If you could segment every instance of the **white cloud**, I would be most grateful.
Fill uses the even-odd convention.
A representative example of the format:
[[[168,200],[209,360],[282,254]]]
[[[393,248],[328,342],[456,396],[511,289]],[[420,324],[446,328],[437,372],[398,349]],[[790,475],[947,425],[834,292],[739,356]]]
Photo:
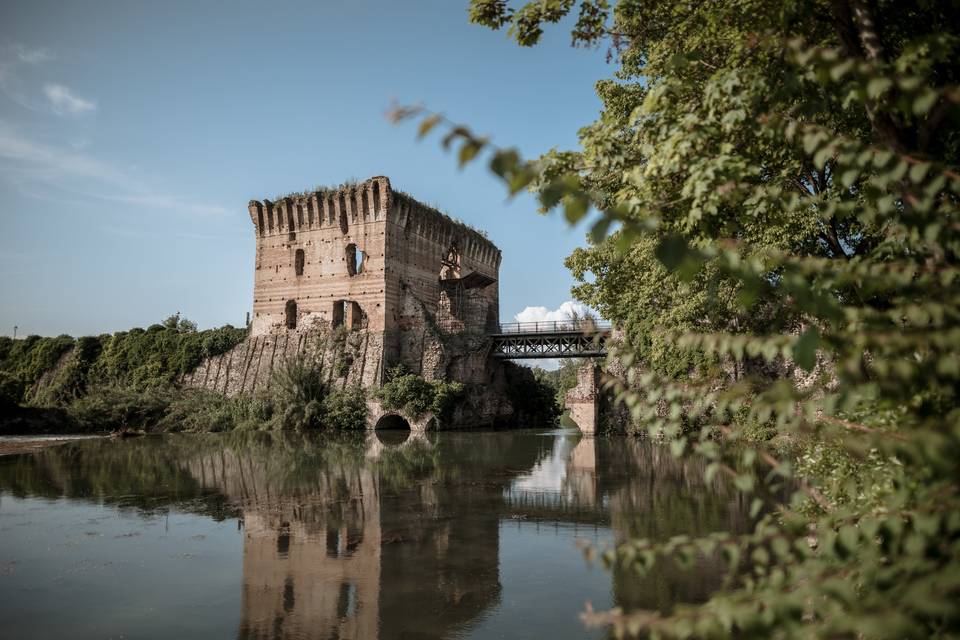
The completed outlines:
[[[93,112],[97,110],[96,103],[77,96],[68,88],[62,85],[56,84],[46,84],[42,90],[51,104],[53,111],[59,115],[80,115]]]
[[[570,300],[564,302],[556,309],[552,310],[542,306],[529,306],[515,315],[516,322],[540,322],[563,321],[569,320],[576,317],[582,317],[586,315],[590,315],[596,317],[597,314],[584,304]]]
[[[529,306],[515,315],[515,322],[561,322],[570,320],[574,318],[581,318],[588,315],[599,319],[599,315],[587,306],[581,303],[571,300],[563,302],[557,309],[549,309],[543,306]],[[526,366],[538,366],[547,370],[556,370],[560,365],[560,361],[556,359],[529,359],[516,361]]]

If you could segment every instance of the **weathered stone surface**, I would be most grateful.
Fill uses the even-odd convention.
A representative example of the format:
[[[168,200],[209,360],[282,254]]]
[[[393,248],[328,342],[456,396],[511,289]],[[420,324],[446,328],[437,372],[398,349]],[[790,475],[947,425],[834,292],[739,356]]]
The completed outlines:
[[[501,251],[480,233],[392,189],[388,178],[378,177],[331,192],[320,192],[277,201],[251,201],[248,207],[257,239],[253,312],[251,336],[269,335],[316,322],[383,334],[387,360],[392,364],[399,361],[407,332],[418,333],[424,328],[418,312],[408,316],[407,299],[412,295],[435,321],[442,306],[442,320],[454,325],[490,328],[498,323],[498,273]]]
[[[569,411],[570,417],[584,435],[595,435],[598,424],[598,395],[600,380],[600,369],[597,365],[590,363],[580,368],[577,373],[578,377],[577,385],[569,390],[565,397],[565,406]]]
[[[398,364],[428,380],[461,381],[467,390],[443,428],[507,424],[514,412],[507,399],[507,364],[490,358],[489,331],[498,325],[498,274],[501,252],[480,233],[392,189],[387,177],[375,177],[357,185],[269,202],[250,201],[249,211],[256,235],[256,263],[251,337],[226,354],[206,360],[183,380],[184,386],[208,389],[230,395],[266,388],[274,368],[287,358],[303,354],[315,357],[330,388],[358,386],[370,391],[382,385],[389,370]],[[369,420],[371,429],[387,413],[371,399]],[[432,415],[410,423],[414,431],[440,426]]]

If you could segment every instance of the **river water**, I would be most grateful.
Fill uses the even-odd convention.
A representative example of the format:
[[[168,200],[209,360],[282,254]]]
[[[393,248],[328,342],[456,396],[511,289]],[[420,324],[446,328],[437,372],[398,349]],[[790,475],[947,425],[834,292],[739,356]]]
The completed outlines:
[[[578,618],[588,601],[595,608],[670,608],[677,603],[703,601],[723,580],[720,562],[704,558],[692,572],[662,564],[645,577],[588,563],[577,545],[586,542],[601,548],[637,535],[662,540],[673,535],[745,530],[747,509],[737,492],[719,480],[705,484],[702,463],[676,460],[661,446],[629,438],[583,438],[575,430],[412,434],[392,432],[332,438],[246,433],[73,442],[31,453],[0,457],[0,638],[567,638],[606,637],[605,629],[586,629]]]

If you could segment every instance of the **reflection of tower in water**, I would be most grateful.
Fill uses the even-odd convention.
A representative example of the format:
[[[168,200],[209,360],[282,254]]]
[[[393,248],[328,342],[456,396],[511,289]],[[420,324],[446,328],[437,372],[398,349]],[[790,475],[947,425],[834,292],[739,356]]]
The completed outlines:
[[[205,487],[219,490],[242,509],[244,530],[242,608],[238,638],[352,638],[441,637],[472,622],[495,602],[500,593],[496,510],[470,508],[491,494],[480,485],[475,494],[432,477],[385,477],[373,460],[398,447],[373,448],[369,439],[365,453],[340,463],[320,464],[291,477],[260,452],[228,449],[192,461],[188,470]],[[412,438],[415,446],[431,446]]]
[[[190,464],[192,473],[205,485],[223,492],[242,509],[244,530],[242,608],[238,638],[376,638],[378,622],[381,542],[378,485],[374,472],[362,466],[330,465],[312,474],[309,483],[287,488],[283,482],[270,482],[271,472],[262,457],[225,450],[213,456],[206,456]]]
[[[380,571],[380,531],[375,479],[369,471],[358,470],[349,487],[350,498],[346,502],[324,505],[305,505],[293,510],[288,520],[277,520],[277,514],[247,510],[244,517],[243,596],[240,638],[284,637],[357,638],[376,638]]]

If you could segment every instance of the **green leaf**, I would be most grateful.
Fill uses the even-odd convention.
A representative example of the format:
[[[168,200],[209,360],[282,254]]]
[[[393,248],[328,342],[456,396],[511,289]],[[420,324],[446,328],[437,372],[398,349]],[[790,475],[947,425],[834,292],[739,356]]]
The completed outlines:
[[[939,98],[938,94],[930,88],[927,88],[918,96],[914,100],[912,106],[913,113],[918,116],[924,115],[931,110]]]
[[[442,119],[441,114],[434,114],[427,117],[419,124],[417,137],[421,139],[427,135]]]
[[[816,326],[810,325],[797,341],[793,348],[793,358],[797,365],[809,372],[813,370],[816,364],[816,353],[820,340],[819,332]]]
[[[867,84],[867,93],[870,98],[875,99],[888,90],[893,86],[893,81],[885,77],[874,77],[869,80]]]
[[[749,493],[753,491],[754,487],[754,477],[750,474],[738,474],[734,479],[734,484],[736,488],[745,493]]]
[[[598,245],[605,240],[610,227],[613,222],[611,218],[604,216],[594,223],[590,231],[590,240],[593,244]]]
[[[460,169],[473,160],[482,148],[483,144],[479,141],[473,140],[466,140],[460,148],[458,156],[458,162]]]
[[[681,263],[688,253],[689,249],[686,239],[681,236],[674,234],[670,234],[663,238],[657,247],[655,252],[656,256],[664,265],[669,270],[675,270]]]
[[[910,168],[909,175],[911,181],[915,183],[919,183],[923,181],[931,167],[931,163],[927,162],[921,162],[916,164],[915,164]]]
[[[585,216],[589,209],[589,202],[586,197],[580,194],[575,194],[564,199],[564,214],[567,221],[571,226],[575,225]]]
[[[490,168],[494,173],[502,178],[506,177],[508,174],[512,174],[516,171],[520,161],[519,155],[515,149],[508,149],[506,150],[499,150],[494,153],[490,162]]]
[[[672,441],[670,445],[671,452],[674,457],[678,457],[682,456],[685,450],[687,442],[686,438],[679,438],[679,439]]]

